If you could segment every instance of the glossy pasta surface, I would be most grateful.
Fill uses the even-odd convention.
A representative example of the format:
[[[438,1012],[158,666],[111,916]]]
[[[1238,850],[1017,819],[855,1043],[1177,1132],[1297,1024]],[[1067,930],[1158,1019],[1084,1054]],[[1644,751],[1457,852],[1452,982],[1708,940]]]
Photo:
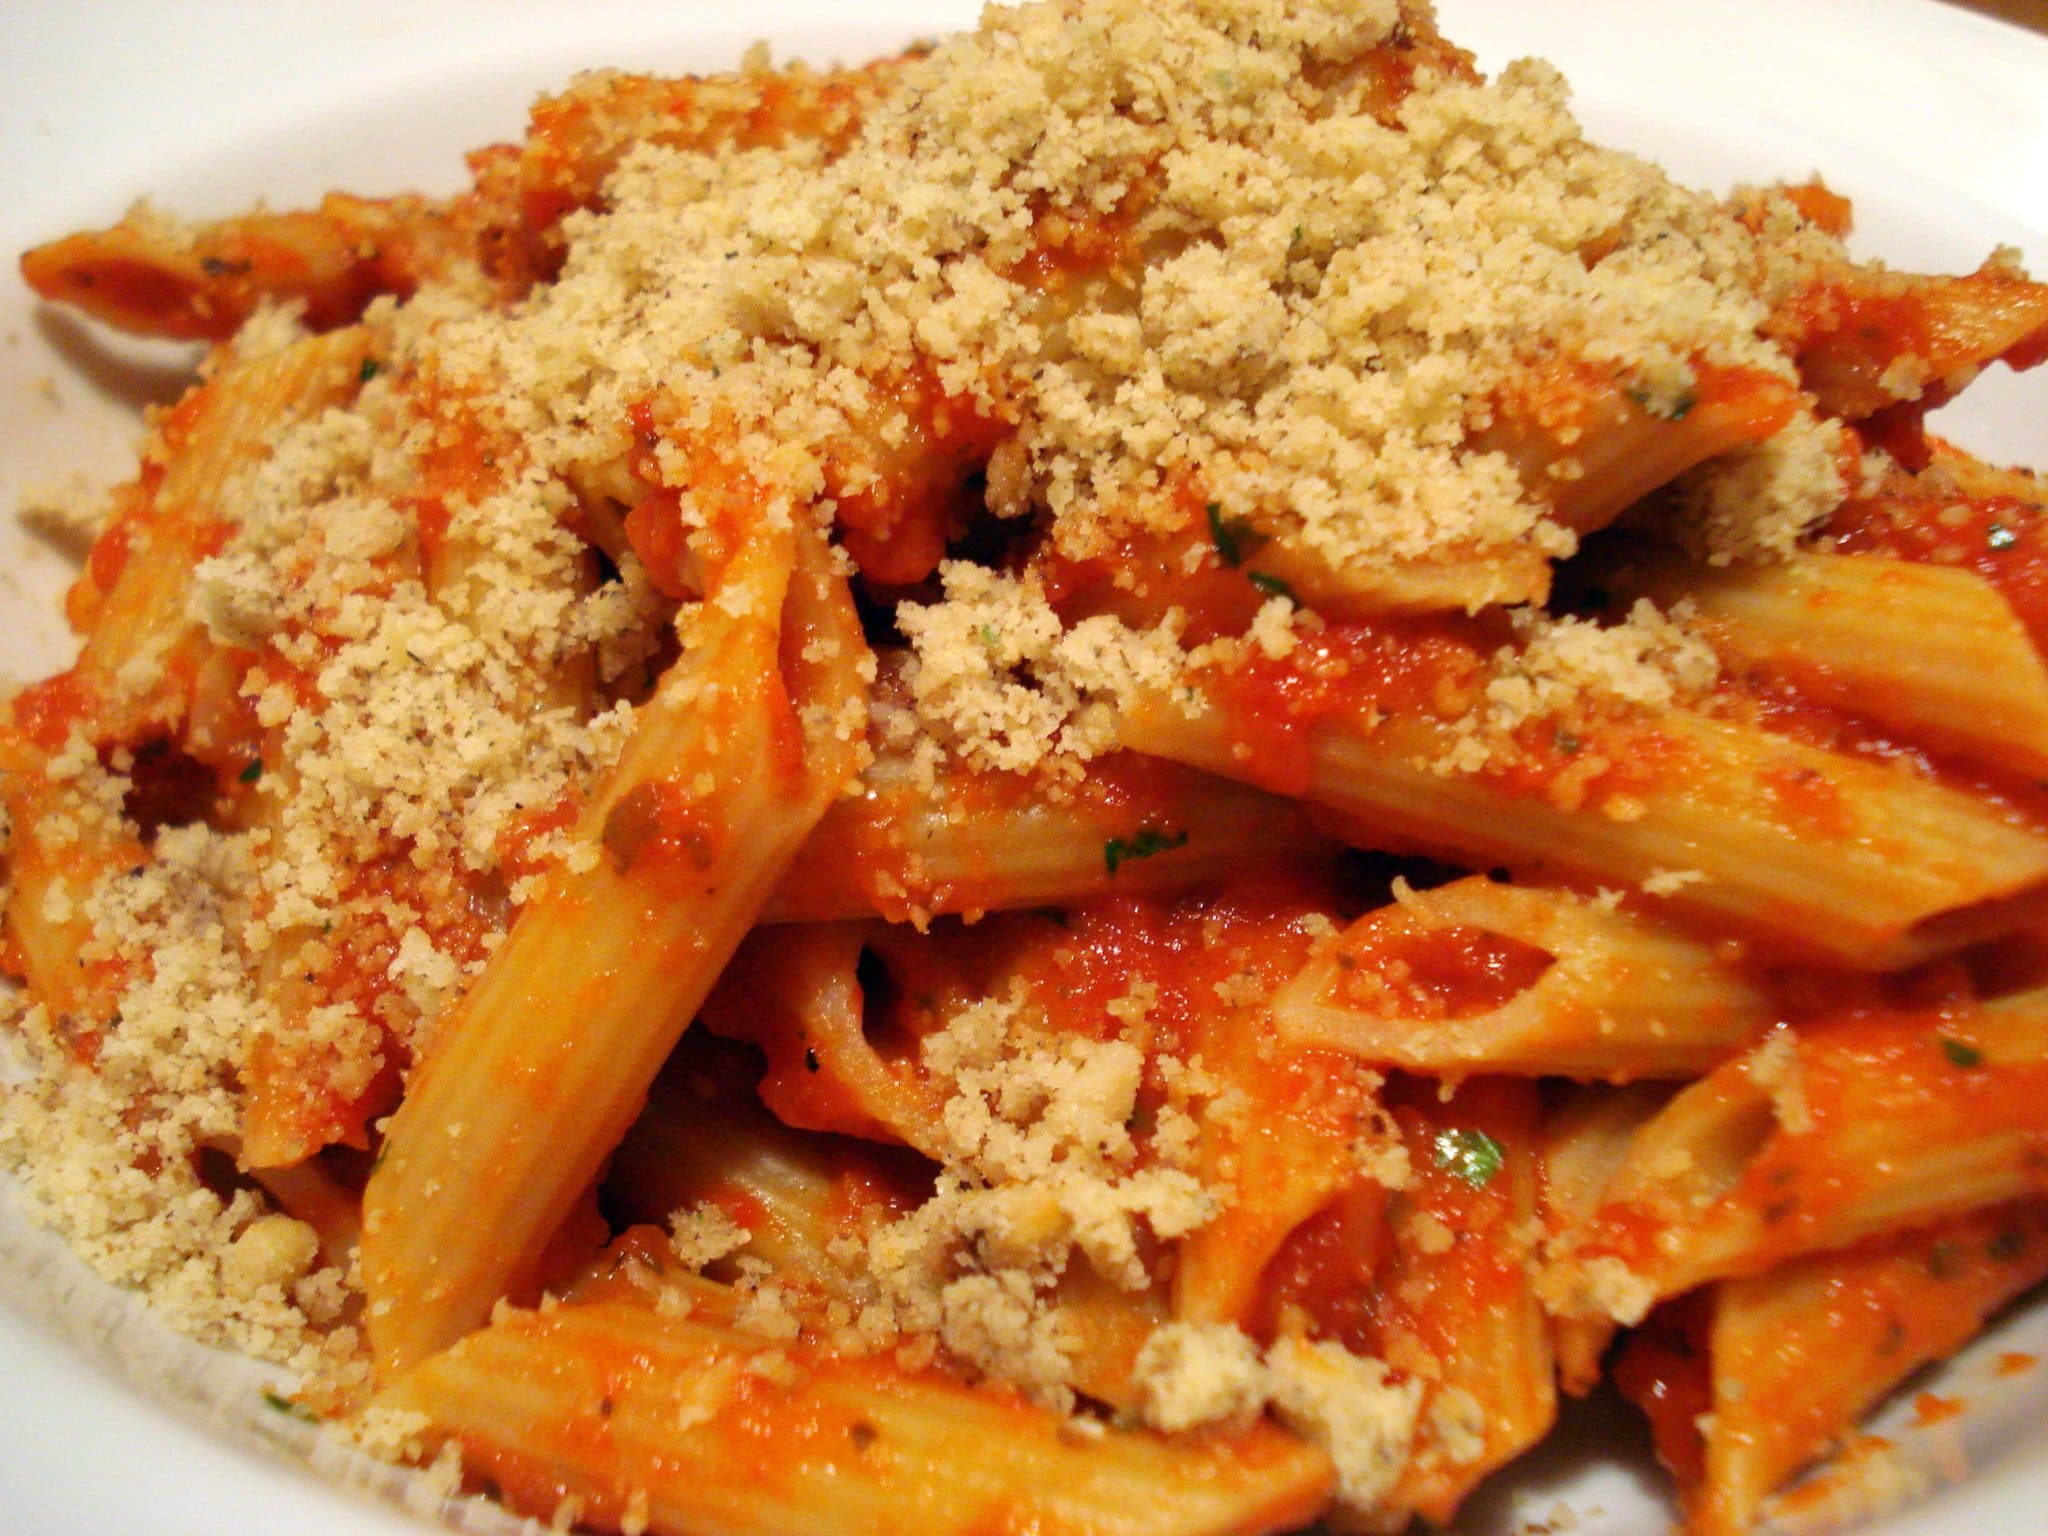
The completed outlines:
[[[576,79],[449,199],[353,197],[193,226],[147,209],[24,255],[36,292],[122,329],[209,343],[199,379],[150,428],[134,477],[79,517],[91,549],[65,604],[79,659],[0,705],[1,953],[31,1079],[8,1092],[0,1139],[39,1216],[186,1331],[288,1367],[294,1413],[518,1512],[594,1531],[1239,1533],[1439,1526],[1604,1378],[1645,1411],[1692,1536],[1737,1536],[1899,1383],[2048,1276],[2048,481],[1963,454],[1922,419],[1986,367],[2048,356],[2048,291],[2002,250],[1972,274],[1920,277],[1856,260],[1848,204],[1818,182],[1707,197],[1583,138],[1547,65],[1480,75],[1423,4],[1378,0],[1052,0],[870,65]]]

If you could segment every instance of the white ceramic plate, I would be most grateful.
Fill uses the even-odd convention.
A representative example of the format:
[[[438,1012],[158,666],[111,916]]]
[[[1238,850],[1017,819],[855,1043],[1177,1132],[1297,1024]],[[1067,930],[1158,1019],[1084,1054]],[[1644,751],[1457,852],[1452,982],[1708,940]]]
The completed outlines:
[[[461,149],[517,133],[527,99],[579,67],[710,68],[729,65],[756,35],[813,58],[862,58],[908,38],[972,23],[965,0],[875,0],[859,10],[827,0],[585,0],[572,11],[541,0],[360,0],[327,8],[232,0],[165,5],[8,0],[0,45],[0,251],[114,217],[143,191],[188,215],[223,214],[263,196],[287,206],[339,185],[366,192],[459,186]],[[1908,266],[1961,271],[2008,242],[2048,269],[2048,40],[1925,0],[1611,0],[1442,0],[1446,30],[1493,68],[1518,53],[1541,53],[1565,66],[1595,136],[1650,153],[1687,179],[1709,186],[1822,173],[1858,205],[1861,248]],[[275,1447],[309,1447],[310,1431],[265,1409],[250,1373],[172,1339],[10,1212],[0,1211],[0,1531],[10,1536],[250,1536],[282,1530],[375,1536],[420,1529],[389,1505],[337,1488]],[[187,354],[119,341],[34,309],[18,286],[0,280],[0,507],[42,482],[81,472],[102,484],[123,473],[140,405],[176,393]],[[1963,1425],[1896,1435],[1935,1496],[1874,1528],[1892,1536],[2035,1532],[2048,1523],[2048,1372],[1999,1378],[1998,1350],[2048,1351],[2048,1304],[2035,1304],[1946,1370],[1934,1385],[1971,1400]],[[1637,1429],[1622,1415],[1593,1413],[1480,1495],[1461,1530],[1504,1534],[1566,1502],[1585,1536],[1630,1536],[1662,1530],[1668,1514]],[[69,567],[9,522],[0,533],[0,672],[20,680],[60,666],[70,649],[54,607]],[[1945,429],[1989,455],[2048,465],[2048,383],[1992,375],[1943,418]],[[333,1465],[386,1488],[400,1480]]]

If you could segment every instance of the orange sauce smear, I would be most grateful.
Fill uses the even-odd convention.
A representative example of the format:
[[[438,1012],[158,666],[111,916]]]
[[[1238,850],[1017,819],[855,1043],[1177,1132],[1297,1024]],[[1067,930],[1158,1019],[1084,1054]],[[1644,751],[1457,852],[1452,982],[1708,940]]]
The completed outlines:
[[[1966,1410],[1966,1403],[1962,1399],[1942,1396],[1929,1392],[1921,1392],[1914,1397],[1914,1422],[1916,1426],[1925,1428],[1954,1420],[1962,1416]]]

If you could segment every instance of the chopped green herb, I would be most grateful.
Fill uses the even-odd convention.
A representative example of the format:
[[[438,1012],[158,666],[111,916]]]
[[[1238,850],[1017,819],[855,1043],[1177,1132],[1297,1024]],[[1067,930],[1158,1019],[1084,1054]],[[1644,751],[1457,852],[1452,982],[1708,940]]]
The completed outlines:
[[[821,1069],[821,1061],[815,1049],[807,1047],[804,1053],[804,1063],[806,1071],[817,1074]]]
[[[1245,517],[1225,517],[1219,504],[1211,502],[1207,507],[1207,516],[1213,543],[1224,564],[1232,568],[1239,568],[1246,557],[1268,542],[1269,536],[1261,533]]]
[[[316,1424],[320,1421],[311,1410],[276,1393],[266,1390],[262,1395],[267,1406],[276,1411],[309,1424]]]
[[[265,767],[263,760],[259,757],[252,760],[238,775],[239,782],[243,784],[254,784],[262,777]]]
[[[1283,597],[1291,601],[1298,601],[1290,585],[1280,577],[1261,571],[1248,572],[1248,580],[1258,590],[1270,596]]]
[[[985,648],[994,649],[1000,640],[1000,633],[993,624],[982,624],[978,630],[978,635]]]
[[[1583,744],[1581,738],[1575,733],[1564,730],[1555,732],[1554,741],[1557,751],[1561,754],[1569,756],[1579,752]]]
[[[1434,1140],[1434,1161],[1439,1169],[1451,1172],[1475,1188],[1485,1188],[1500,1171],[1504,1161],[1504,1151],[1500,1143],[1483,1131],[1469,1128],[1455,1128],[1439,1131]]]
[[[1989,526],[1986,536],[1986,546],[1993,551],[2002,551],[2014,547],[2018,542],[2018,535],[2015,530],[2000,523],[1994,523]]]
[[[1949,1062],[1959,1068],[1973,1069],[1983,1065],[1983,1055],[1979,1049],[1963,1041],[1943,1035],[1939,1041],[1942,1052]]]
[[[1937,1242],[1929,1249],[1926,1260],[1926,1267],[1931,1277],[1937,1280],[1946,1281],[1954,1278],[1961,1272],[1962,1256],[1955,1242],[1943,1240]]]
[[[1682,421],[1697,405],[1697,397],[1692,391],[1685,391],[1666,401],[1648,389],[1638,387],[1627,390],[1628,399],[1645,413],[1670,422]]]
[[[1105,864],[1109,875],[1115,875],[1121,864],[1184,846],[1189,840],[1189,833],[1184,830],[1174,833],[1149,825],[1141,828],[1131,839],[1111,839],[1104,846]]]
[[[377,377],[381,370],[381,365],[375,358],[365,358],[362,362],[359,369],[359,382],[366,383]]]

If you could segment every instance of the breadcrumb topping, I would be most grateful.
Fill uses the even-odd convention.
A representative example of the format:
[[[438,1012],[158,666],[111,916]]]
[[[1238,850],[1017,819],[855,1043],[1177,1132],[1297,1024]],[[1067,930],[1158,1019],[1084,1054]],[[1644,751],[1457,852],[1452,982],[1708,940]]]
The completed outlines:
[[[870,1238],[865,1259],[904,1332],[935,1335],[954,1356],[1056,1403],[1070,1406],[1073,1333],[1055,1292],[1076,1257],[1115,1288],[1140,1292],[1153,1282],[1140,1248],[1143,1235],[1170,1241],[1204,1226],[1217,1212],[1216,1196],[1179,1163],[1191,1155],[1193,1138],[1164,1110],[1148,1147],[1141,1147],[1131,1131],[1145,1055],[1127,1038],[1098,1039],[1046,1029],[1038,1007],[1020,981],[1006,992],[967,1004],[923,1041],[922,1065],[945,1092],[940,1132],[944,1167],[932,1199]]]
[[[1714,564],[1784,557],[1848,495],[1857,439],[1804,395],[1776,311],[1846,257],[1789,199],[1747,194],[1724,207],[1581,135],[1559,74],[1529,60],[1482,81],[1417,0],[1036,0],[862,78],[812,132],[751,135],[600,110],[642,90],[635,77],[589,76],[551,108],[586,139],[546,227],[525,228],[547,276],[515,298],[473,266],[368,304],[351,387],[261,434],[223,474],[177,615],[203,657],[197,680],[145,649],[112,682],[134,697],[180,691],[191,764],[218,791],[201,819],[143,818],[153,742],[68,740],[0,804],[0,836],[77,856],[0,898],[87,934],[81,1001],[12,1003],[31,1074],[7,1089],[0,1141],[34,1213],[191,1333],[322,1378],[334,1404],[361,1402],[352,1232],[283,1185],[344,1171],[350,1210],[399,1084],[527,902],[604,854],[568,832],[618,759],[686,606],[702,598],[736,531],[834,519],[873,634],[892,632],[885,688],[832,720],[843,740],[872,729],[929,786],[938,756],[1070,795],[1138,699],[1201,707],[1204,669],[1286,662],[1335,624],[1384,615],[1373,583],[1389,571],[1566,559],[1595,520],[1568,511],[1589,423],[1555,401],[1556,379],[1652,427],[1680,424],[1719,379],[1769,384],[1790,424],[1693,468],[1641,512]],[[776,1345],[744,1369],[787,1387],[826,1316],[837,1347],[951,1362],[1073,1412],[1094,1294],[1151,1324],[1172,1307],[1173,1244],[1259,1196],[1231,1151],[1261,1134],[1232,1085],[1158,1044],[1159,987],[1137,978],[1077,1031],[1020,980],[945,999],[899,1063],[937,1104],[929,1194],[831,1245],[846,1282],[826,1300],[749,1252],[749,1224],[714,1202],[673,1212],[654,1306],[692,1306],[669,1265],[728,1274],[734,1325]],[[1132,1343],[1130,1416],[1168,1433],[1274,1417],[1330,1454],[1343,1515],[1371,1519],[1425,1435],[1453,1463],[1485,1450],[1485,1404],[1421,1380],[1410,1354],[1371,1359],[1291,1322],[1266,1347],[1228,1324],[1163,1321]],[[1446,776],[1501,769],[1539,724],[1687,707],[1720,681],[1688,606],[1639,602],[1616,622],[1512,608],[1474,653],[1496,646],[1433,768]],[[1351,1062],[1357,1112],[1342,1171],[1391,1196],[1413,1253],[1450,1255],[1462,1234],[1402,1198],[1419,1175],[1368,1071]],[[1551,1268],[1537,1283],[1558,1313],[1640,1322],[1655,1288],[1606,1257]],[[265,305],[208,362],[206,389],[313,345],[302,306]],[[154,423],[145,476],[116,499],[45,495],[28,510],[61,537],[91,536],[181,453],[175,412]],[[1810,1126],[1794,1039],[1781,1030],[1746,1059],[1789,1134]],[[1201,998],[1255,1032],[1273,980],[1248,961]],[[369,1413],[353,1432],[389,1454],[430,1455],[427,1421]],[[1187,828],[1139,825],[1104,840],[1107,872],[1187,841]],[[756,60],[706,91],[750,120],[774,77]],[[1944,383],[1902,355],[1877,386],[1905,401]],[[192,231],[139,208],[135,235],[189,251]],[[1219,625],[1196,595],[1216,575],[1241,581]],[[1699,872],[1656,869],[1641,889],[1681,893]],[[1188,580],[1146,587],[1150,559]],[[1073,573],[1109,568],[1107,596]]]

